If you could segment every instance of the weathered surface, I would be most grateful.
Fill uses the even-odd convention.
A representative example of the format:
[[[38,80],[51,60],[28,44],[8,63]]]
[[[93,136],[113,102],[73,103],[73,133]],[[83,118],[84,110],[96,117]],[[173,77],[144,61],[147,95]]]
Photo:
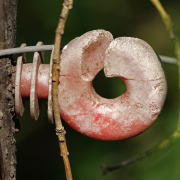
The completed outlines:
[[[158,58],[152,48],[145,42],[139,39],[126,37],[113,40],[112,36],[109,32],[101,30],[95,30],[87,33],[71,41],[64,49],[61,58],[61,64],[59,92],[59,102],[61,115],[66,122],[73,128],[83,134],[95,139],[104,140],[120,140],[132,137],[141,133],[151,126],[157,118],[163,106],[165,99],[167,90],[165,76]],[[92,82],[97,73],[104,68],[106,77],[118,77],[122,79],[126,86],[126,92],[122,95],[114,99],[108,99],[100,97],[94,90],[92,86]]]
[[[0,57],[0,172],[0,176],[1,180],[16,180],[16,163],[15,150],[16,152],[14,133],[15,135],[14,113],[14,95],[13,97],[14,88],[12,82],[12,67],[13,57],[9,58],[5,57],[4,58]],[[0,3],[0,49],[12,48],[15,46],[16,32],[16,26],[17,4],[17,0],[1,0]]]

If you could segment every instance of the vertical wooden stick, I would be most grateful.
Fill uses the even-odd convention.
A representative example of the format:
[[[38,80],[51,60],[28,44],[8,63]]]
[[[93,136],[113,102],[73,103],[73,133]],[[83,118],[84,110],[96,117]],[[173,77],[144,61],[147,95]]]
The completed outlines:
[[[13,75],[12,65],[14,60],[13,56],[7,57],[0,57],[0,180],[16,180],[16,147],[15,143],[16,141],[14,136],[15,134],[15,124],[13,120],[15,120],[14,105],[14,98],[13,93],[14,89],[13,86],[12,73]],[[16,39],[16,27],[17,5],[17,0],[1,0],[0,3],[0,50],[4,49],[13,48],[15,47]]]
[[[54,46],[53,63],[52,82],[53,102],[54,110],[54,114],[56,129],[56,135],[58,136],[61,153],[61,155],[63,158],[66,174],[66,176],[67,180],[72,180],[72,175],[69,161],[68,156],[69,154],[67,148],[65,136],[65,131],[61,121],[59,108],[58,99],[58,87],[59,79],[60,59],[60,49],[61,39],[64,32],[65,23],[68,16],[69,10],[72,8],[73,0],[64,0],[63,7],[60,17],[58,25],[56,31],[55,41]]]

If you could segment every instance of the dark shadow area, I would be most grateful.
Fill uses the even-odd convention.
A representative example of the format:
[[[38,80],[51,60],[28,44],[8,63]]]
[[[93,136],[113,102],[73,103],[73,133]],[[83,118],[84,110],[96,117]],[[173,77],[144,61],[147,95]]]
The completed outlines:
[[[117,77],[109,78],[106,77],[103,70],[101,70],[96,76],[93,81],[93,86],[96,92],[96,93],[105,98],[112,99],[117,97],[121,95],[125,92],[126,88],[124,82],[120,79],[122,78]]]

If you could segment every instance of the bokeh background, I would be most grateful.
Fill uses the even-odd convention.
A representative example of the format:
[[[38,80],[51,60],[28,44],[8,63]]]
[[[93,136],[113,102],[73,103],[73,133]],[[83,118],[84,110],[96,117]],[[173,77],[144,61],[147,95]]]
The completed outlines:
[[[168,92],[166,101],[163,110],[155,124],[143,134],[128,140],[112,142],[97,141],[81,135],[70,128],[63,121],[66,131],[67,144],[70,154],[69,156],[74,180],[158,180],[180,180],[180,157],[179,153],[180,145],[180,140],[168,147],[154,154],[140,162],[135,163],[129,166],[113,172],[106,176],[102,175],[100,165],[104,163],[109,165],[120,162],[154,146],[171,135],[176,128],[178,120],[178,70],[176,65],[164,64],[168,85]],[[90,1],[74,0],[73,8],[70,12],[61,44],[67,44],[70,40],[91,30],[100,29],[104,29],[111,32],[114,38],[124,36],[136,37],[144,40],[151,45],[158,54],[174,57],[174,48],[172,43],[158,13],[149,0],[92,0]],[[30,120],[29,105],[28,99],[26,102],[26,110],[24,116],[20,118],[21,128],[20,132],[16,135],[17,141],[17,180],[37,180],[41,179],[46,180],[65,180],[65,175],[63,163],[60,153],[54,125],[48,124],[47,115],[47,103],[44,99],[40,101],[40,117],[37,122]],[[62,0],[18,0],[18,7],[17,36],[17,47],[24,42],[28,45],[34,45],[39,41],[43,41],[44,44],[54,44],[55,31],[62,6]],[[118,96],[124,92],[125,88],[122,82],[118,78],[106,79],[101,71],[93,82],[96,91],[105,98],[113,98]],[[162,3],[174,21],[176,33],[180,38],[180,25],[179,21],[180,13],[180,1],[174,0],[163,0]],[[48,51],[45,55],[46,63],[49,63],[50,54]],[[33,54],[29,53],[27,56],[28,62],[32,62]]]

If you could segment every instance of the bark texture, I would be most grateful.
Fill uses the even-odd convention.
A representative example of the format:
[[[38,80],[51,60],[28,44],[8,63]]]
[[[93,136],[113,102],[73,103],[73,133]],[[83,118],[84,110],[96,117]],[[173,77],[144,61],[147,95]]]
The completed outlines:
[[[14,135],[15,133],[15,125],[14,121],[15,116],[14,111],[14,87],[12,79],[13,75],[12,66],[13,60],[13,56],[11,57],[0,57],[0,180],[16,180],[16,161],[15,150],[16,152],[15,139]],[[16,28],[17,6],[17,0],[0,0],[0,50],[3,49],[11,48],[15,47],[16,33]]]

